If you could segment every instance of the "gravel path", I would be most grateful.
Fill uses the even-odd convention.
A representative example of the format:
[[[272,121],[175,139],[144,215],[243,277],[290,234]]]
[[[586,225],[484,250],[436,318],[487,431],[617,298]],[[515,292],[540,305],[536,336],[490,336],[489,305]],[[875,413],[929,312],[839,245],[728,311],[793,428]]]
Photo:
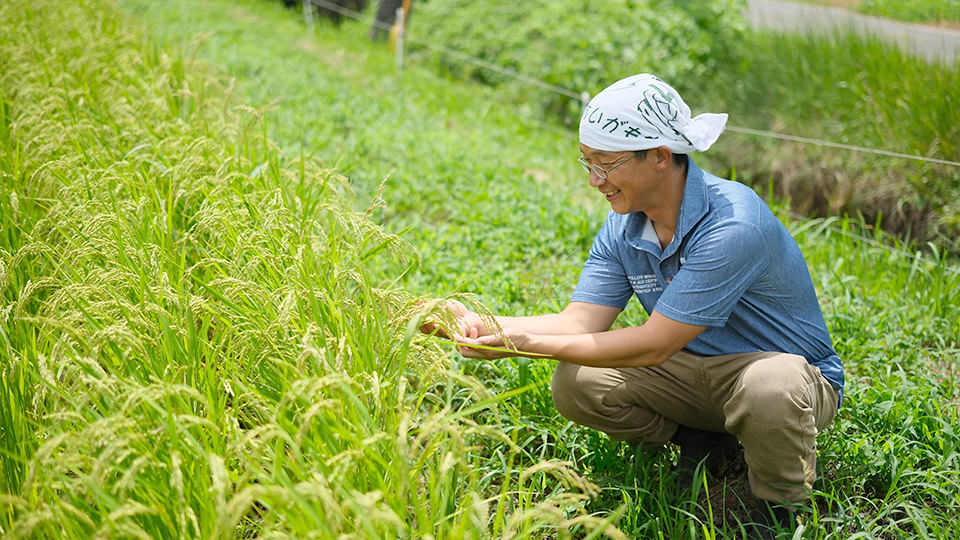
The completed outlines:
[[[754,27],[783,31],[833,32],[845,29],[862,34],[873,34],[898,44],[904,49],[932,61],[942,60],[948,63],[956,62],[960,55],[960,30],[927,25],[899,22],[877,17],[858,14],[846,9],[779,0],[748,0],[748,19]]]

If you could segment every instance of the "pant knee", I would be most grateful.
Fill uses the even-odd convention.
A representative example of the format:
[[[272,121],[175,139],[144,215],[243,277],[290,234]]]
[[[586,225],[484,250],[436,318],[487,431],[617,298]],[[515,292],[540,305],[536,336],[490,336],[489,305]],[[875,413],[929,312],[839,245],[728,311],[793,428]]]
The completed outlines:
[[[824,387],[830,385],[801,357],[783,355],[757,361],[744,370],[735,392],[725,406],[727,429],[739,437],[745,450],[745,456],[750,472],[750,485],[755,495],[768,500],[796,502],[805,498],[816,478],[816,440],[820,415],[831,416],[836,411],[829,399],[833,390],[825,391]]]
[[[567,419],[580,423],[586,409],[596,409],[599,403],[592,403],[594,400],[585,387],[586,381],[581,380],[580,373],[580,366],[559,361],[552,377],[551,389],[552,399],[557,411]]]
[[[787,421],[793,420],[805,410],[810,408],[808,388],[810,384],[805,372],[807,362],[801,357],[786,357],[780,356],[755,362],[745,369],[736,391],[727,406],[728,411],[727,418],[728,422],[746,414]]]
[[[626,385],[623,373],[616,369],[587,367],[559,361],[552,380],[552,398],[557,411],[566,418],[578,424],[604,432],[614,439],[637,444],[658,445],[666,442],[676,429],[676,424],[641,404],[632,402],[630,398],[631,391]]]

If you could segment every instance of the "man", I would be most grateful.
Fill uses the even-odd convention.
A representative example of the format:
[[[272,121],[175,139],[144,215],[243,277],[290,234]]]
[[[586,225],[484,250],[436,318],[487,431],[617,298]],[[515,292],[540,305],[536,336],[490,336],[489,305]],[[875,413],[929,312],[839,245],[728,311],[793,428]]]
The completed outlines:
[[[736,436],[742,445],[752,494],[771,505],[771,518],[786,526],[793,520],[789,510],[807,500],[816,475],[815,436],[834,419],[842,394],[844,378],[841,362],[833,348],[803,256],[794,240],[759,197],[745,185],[715,177],[700,169],[686,154],[709,149],[726,125],[726,114],[703,114],[691,119],[689,108],[674,89],[653,75],[641,74],[621,80],[596,95],[585,108],[579,125],[581,161],[591,183],[613,208],[595,240],[569,305],[559,313],[528,317],[496,317],[499,329],[491,328],[459,302],[447,304],[460,323],[460,351],[470,358],[495,358],[509,354],[475,346],[514,348],[516,355],[541,354],[559,360],[552,382],[553,401],[561,414],[578,423],[603,431],[618,440],[649,446],[678,442],[682,456],[699,458]],[[619,313],[635,294],[650,316],[641,326],[609,330]]]

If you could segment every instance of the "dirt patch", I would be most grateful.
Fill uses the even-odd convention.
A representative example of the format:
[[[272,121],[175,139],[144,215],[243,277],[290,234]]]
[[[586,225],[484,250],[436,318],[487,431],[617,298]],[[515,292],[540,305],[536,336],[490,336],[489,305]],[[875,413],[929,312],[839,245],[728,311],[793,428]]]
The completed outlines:
[[[705,523],[711,522],[724,528],[733,530],[738,529],[741,525],[751,523],[752,517],[760,509],[760,503],[751,493],[745,474],[738,477],[723,479],[714,484],[709,486],[707,493],[699,498],[698,505],[698,519]]]

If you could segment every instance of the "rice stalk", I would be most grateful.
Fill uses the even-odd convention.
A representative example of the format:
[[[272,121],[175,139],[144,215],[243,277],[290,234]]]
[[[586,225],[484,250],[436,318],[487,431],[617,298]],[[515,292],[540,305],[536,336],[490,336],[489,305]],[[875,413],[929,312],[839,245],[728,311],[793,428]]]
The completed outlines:
[[[27,27],[23,40],[0,39],[0,59],[11,68],[0,77],[0,93],[12,112],[2,154],[22,156],[6,204],[24,218],[15,244],[2,247],[7,351],[20,351],[17,378],[28,390],[19,396],[4,386],[5,399],[37,414],[3,420],[18,433],[12,448],[22,474],[11,475],[0,524],[10,538],[243,537],[483,537],[498,534],[485,519],[484,493],[497,489],[478,471],[484,455],[492,447],[521,451],[488,414],[504,396],[494,396],[476,381],[447,371],[447,353],[426,339],[409,337],[407,329],[416,318],[416,296],[384,286],[417,263],[408,243],[369,220],[380,200],[357,213],[346,179],[312,161],[285,159],[265,136],[262,109],[228,105],[228,85],[204,65],[151,44],[111,6],[98,0],[64,5],[42,0],[0,8],[0,38]],[[524,519],[532,525],[561,515],[544,513]],[[546,494],[560,506],[570,505],[570,495]]]

